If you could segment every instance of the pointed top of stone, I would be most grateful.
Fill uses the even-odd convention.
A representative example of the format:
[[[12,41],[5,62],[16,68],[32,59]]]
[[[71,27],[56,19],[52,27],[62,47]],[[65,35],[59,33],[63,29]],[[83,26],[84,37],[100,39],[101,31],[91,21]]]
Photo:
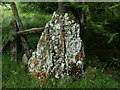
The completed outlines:
[[[67,18],[68,17],[68,13],[65,13],[64,17]]]

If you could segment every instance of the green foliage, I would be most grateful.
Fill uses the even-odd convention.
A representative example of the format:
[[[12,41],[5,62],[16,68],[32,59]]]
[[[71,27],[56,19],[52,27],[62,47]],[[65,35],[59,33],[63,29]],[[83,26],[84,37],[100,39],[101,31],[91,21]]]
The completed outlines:
[[[21,14],[20,13],[21,19],[23,23],[25,29],[35,28],[44,27],[46,23],[47,22],[51,19],[51,15],[50,14],[42,13],[22,13]]]
[[[50,20],[52,16],[50,14],[42,13],[24,13],[20,14],[20,15],[23,22],[24,28],[25,29],[38,28],[45,27],[45,24]],[[36,35],[38,34],[34,35],[27,35],[27,40],[29,48],[30,48],[34,50],[35,50],[36,47],[39,40],[40,34]]]
[[[84,29],[81,30],[84,30],[84,37],[85,43],[86,53],[92,54],[96,54],[99,58],[101,60],[105,62],[112,57],[119,58],[120,54],[119,55],[120,51],[119,45],[120,47],[120,41],[119,36],[120,38],[120,26],[119,28],[120,20],[120,16],[119,18],[120,13],[120,9],[119,3],[83,3],[87,5],[84,6],[80,4],[85,15],[86,16]],[[119,61],[115,63],[118,64],[118,65],[112,64],[112,65],[117,67],[119,65]],[[115,8],[110,8],[110,7],[114,7]],[[108,64],[110,63],[109,61]],[[112,62],[112,60],[110,61]]]
[[[57,3],[55,2],[29,2],[25,3],[27,2],[23,2],[21,3],[17,3],[19,8],[21,12],[25,13],[28,12],[33,12],[31,13],[35,12],[35,13],[37,12],[42,13],[40,12],[44,13],[42,12],[47,13],[54,13],[52,12],[56,11],[57,7]]]
[[[13,17],[12,16],[12,12],[8,10],[3,10],[2,15],[2,20],[3,18],[2,23],[2,42],[6,42],[10,40],[8,39],[12,38],[9,36],[10,26],[10,21],[12,21]]]
[[[40,35],[36,35],[38,34],[34,35],[27,35],[27,39],[28,45],[30,49],[35,50],[37,48],[37,44],[40,38]]]
[[[112,40],[113,42],[114,37],[120,33],[113,33],[115,34],[111,34],[110,37],[109,41],[108,42],[109,44]]]
[[[108,65],[109,66],[115,66],[119,68],[120,68],[120,58],[110,58],[108,62],[109,62]]]
[[[2,59],[2,70],[3,68],[2,73],[2,85],[3,83],[2,87],[5,88],[32,88],[36,87],[37,83],[38,82],[34,82],[36,81],[32,79],[28,74],[28,73],[25,72],[25,69],[22,65],[24,64],[20,63],[19,64],[13,60],[12,62],[10,59],[10,55],[7,51],[7,53],[4,53]]]
[[[120,7],[120,1],[119,3],[109,7],[109,9],[112,9]]]

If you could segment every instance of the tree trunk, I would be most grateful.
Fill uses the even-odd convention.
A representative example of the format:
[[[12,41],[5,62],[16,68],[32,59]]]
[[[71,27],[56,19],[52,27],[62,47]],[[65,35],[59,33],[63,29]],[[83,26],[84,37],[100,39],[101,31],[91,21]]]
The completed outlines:
[[[84,31],[83,27],[84,29],[85,20],[85,16],[82,10],[82,8],[78,8],[70,6],[68,9],[70,9],[75,17],[79,20],[80,28],[81,29],[80,34],[83,41],[84,43]],[[84,4],[84,0],[81,1],[83,2],[79,2],[79,4]]]
[[[11,41],[10,45],[11,55],[11,62],[13,60],[17,61],[17,39],[13,39],[15,40]],[[14,33],[15,33],[17,29],[16,26],[16,21],[14,20],[12,20],[10,24],[11,28],[10,27],[10,32],[9,36],[11,37],[13,34]]]
[[[80,19],[81,30],[80,34],[81,32],[81,37],[84,43],[84,31],[85,33],[84,29],[85,19],[85,15],[82,9],[80,10],[82,11],[78,11],[78,13],[81,12],[80,14],[79,21]],[[82,4],[84,4],[84,0],[82,0]]]
[[[58,7],[57,12],[61,13],[65,13],[66,12],[66,8],[64,6],[64,2],[58,2]]]
[[[23,29],[23,25],[19,16],[18,13],[16,5],[13,1],[11,4],[11,6],[14,16],[15,20],[16,20],[19,31],[22,31]],[[27,44],[26,40],[24,36],[20,36],[22,43],[23,48],[25,53],[26,54],[28,59],[30,58],[30,53],[29,48]]]

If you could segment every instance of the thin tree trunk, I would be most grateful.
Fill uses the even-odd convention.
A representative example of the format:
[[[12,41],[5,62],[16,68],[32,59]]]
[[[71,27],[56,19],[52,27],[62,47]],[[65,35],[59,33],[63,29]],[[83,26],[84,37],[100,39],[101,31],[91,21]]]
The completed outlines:
[[[64,6],[64,2],[58,2],[58,7],[57,12],[61,13],[65,13],[66,11],[65,7]]]
[[[11,57],[11,62],[12,60],[17,61],[17,39],[15,39],[10,43]],[[12,33],[15,33],[17,28],[16,27],[16,21],[14,20],[12,20],[10,26],[11,26],[10,29],[10,35],[9,33],[10,36],[14,34]]]
[[[82,9],[81,7],[81,9],[77,9],[78,19],[79,19],[79,23],[81,27],[79,28],[81,29],[80,34],[83,41],[84,43],[84,31],[83,27],[84,29],[85,19],[85,15]],[[84,0],[82,0],[81,4],[84,4]]]
[[[16,20],[19,31],[22,31],[23,29],[23,25],[19,16],[17,8],[15,3],[13,2],[12,1],[11,6],[14,16],[15,20]],[[29,47],[28,46],[24,36],[20,36],[22,43],[22,44],[24,51],[28,58],[29,60],[30,56]]]

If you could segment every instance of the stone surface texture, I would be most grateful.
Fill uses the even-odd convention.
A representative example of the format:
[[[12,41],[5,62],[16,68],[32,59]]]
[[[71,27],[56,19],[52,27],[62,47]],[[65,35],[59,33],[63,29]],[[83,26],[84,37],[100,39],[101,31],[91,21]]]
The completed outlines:
[[[70,19],[68,16],[67,12],[63,15],[59,15],[55,12],[54,12],[51,20],[47,23],[46,24],[45,29],[42,34],[37,45],[37,50],[32,53],[32,57],[29,59],[28,64],[28,68],[30,73],[36,78],[40,79],[44,79],[52,75],[56,78],[59,79],[65,76],[69,76],[78,77],[83,73],[84,59],[85,56],[84,51],[84,46],[80,37],[80,28],[79,24],[75,23],[75,21]]]

